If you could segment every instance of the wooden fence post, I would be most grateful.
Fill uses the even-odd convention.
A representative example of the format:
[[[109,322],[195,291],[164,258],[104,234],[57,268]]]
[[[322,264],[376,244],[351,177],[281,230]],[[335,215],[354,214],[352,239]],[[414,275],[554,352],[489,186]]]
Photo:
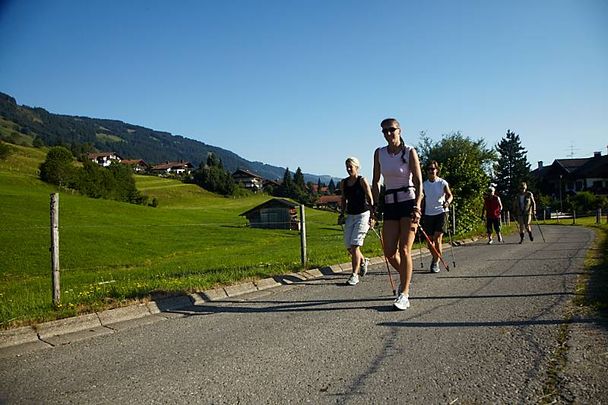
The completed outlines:
[[[306,267],[307,261],[306,232],[305,209],[305,205],[300,205],[300,224],[301,246],[301,262],[303,267]]]
[[[601,208],[597,208],[596,213],[596,224],[601,224],[601,220],[602,214]]]
[[[572,223],[573,225],[576,224],[576,212],[574,209],[572,212]]]
[[[50,207],[51,237],[51,253],[53,300],[53,305],[58,306],[60,303],[60,277],[59,270],[60,272],[59,257],[59,230],[58,226],[59,218],[59,193],[52,193],[50,196]]]

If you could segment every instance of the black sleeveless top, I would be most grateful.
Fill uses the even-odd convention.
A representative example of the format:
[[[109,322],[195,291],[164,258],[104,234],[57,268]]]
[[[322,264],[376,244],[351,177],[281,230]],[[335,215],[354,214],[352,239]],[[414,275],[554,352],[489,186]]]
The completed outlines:
[[[348,179],[343,179],[343,192],[346,199],[346,213],[353,215],[360,214],[364,212],[370,210],[367,203],[364,189],[361,184],[361,176],[358,176],[354,184],[351,186],[348,185]]]

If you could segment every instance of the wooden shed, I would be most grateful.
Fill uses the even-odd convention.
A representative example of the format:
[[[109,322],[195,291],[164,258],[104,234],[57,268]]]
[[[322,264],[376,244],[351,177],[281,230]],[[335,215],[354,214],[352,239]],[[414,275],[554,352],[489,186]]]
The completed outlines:
[[[283,229],[299,230],[299,224],[297,212],[298,204],[286,199],[278,198],[273,198],[239,215],[244,216],[248,219],[249,223],[252,228]]]

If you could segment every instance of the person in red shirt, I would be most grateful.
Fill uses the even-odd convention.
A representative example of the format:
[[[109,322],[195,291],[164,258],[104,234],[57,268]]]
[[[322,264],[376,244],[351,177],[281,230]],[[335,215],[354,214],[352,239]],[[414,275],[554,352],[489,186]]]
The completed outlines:
[[[499,196],[495,195],[495,187],[489,186],[487,194],[484,195],[484,205],[483,205],[481,217],[486,220],[486,228],[488,240],[488,244],[493,244],[492,233],[492,227],[496,233],[499,242],[503,242],[504,240],[501,233],[501,212],[503,208],[501,200]]]

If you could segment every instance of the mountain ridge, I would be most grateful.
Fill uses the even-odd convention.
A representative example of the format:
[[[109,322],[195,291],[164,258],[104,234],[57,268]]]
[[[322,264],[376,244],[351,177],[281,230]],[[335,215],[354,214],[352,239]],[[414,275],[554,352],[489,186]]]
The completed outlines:
[[[189,161],[196,167],[207,159],[208,153],[215,153],[221,160],[226,170],[233,172],[239,168],[254,172],[267,179],[273,180],[282,179],[286,168],[257,161],[250,161],[229,150],[183,136],[156,130],[114,119],[94,118],[83,116],[58,114],[52,113],[43,108],[17,104],[16,98],[0,91],[0,117],[15,124],[21,134],[32,137],[38,137],[47,145],[70,144],[88,144],[100,151],[112,151],[126,159],[142,159],[150,163],[183,160]],[[319,179],[326,184],[334,177],[328,175],[304,174],[305,181],[316,183]]]

